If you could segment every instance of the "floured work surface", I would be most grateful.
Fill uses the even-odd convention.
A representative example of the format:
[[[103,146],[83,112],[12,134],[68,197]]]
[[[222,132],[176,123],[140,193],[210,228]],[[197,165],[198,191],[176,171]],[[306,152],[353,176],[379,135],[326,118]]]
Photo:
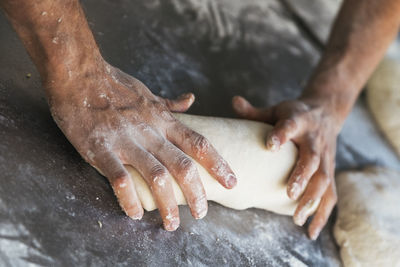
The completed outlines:
[[[290,265],[327,266],[338,264],[339,256],[331,234],[332,226],[331,222],[316,243],[307,239],[305,230],[294,225],[291,218],[255,209],[236,211],[211,203],[207,218],[197,221],[192,218],[187,207],[180,207],[181,226],[176,232],[170,233],[160,229],[161,221],[157,211],[146,213],[142,221],[135,222],[123,215],[106,180],[82,160],[55,125],[50,116],[38,75],[16,36],[4,17],[0,15],[1,56],[0,61],[0,215],[0,265],[25,265],[30,262],[46,265],[113,265],[118,264],[155,266],[179,263],[185,265]],[[82,1],[90,23],[105,58],[111,63],[142,80],[154,93],[170,97],[189,91],[196,93],[197,101],[189,112],[209,116],[234,116],[230,104],[232,95],[241,94],[257,105],[267,105],[298,96],[302,84],[319,54],[308,41],[279,2],[269,0],[247,1],[104,1],[86,0]],[[374,162],[398,164],[375,130],[362,101],[348,120],[339,139],[338,167],[347,167]],[[359,139],[369,137],[368,148]],[[30,79],[25,78],[27,73],[33,74]]]

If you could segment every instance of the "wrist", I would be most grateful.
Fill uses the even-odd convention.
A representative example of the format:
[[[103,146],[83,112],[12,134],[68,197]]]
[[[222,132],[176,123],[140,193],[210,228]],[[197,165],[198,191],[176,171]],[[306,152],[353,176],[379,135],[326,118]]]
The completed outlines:
[[[99,90],[105,86],[101,85],[107,78],[107,74],[109,74],[111,66],[100,56],[93,58],[85,57],[79,58],[77,65],[65,67],[66,66],[61,66],[61,68],[54,68],[48,71],[45,76],[42,77],[42,83],[45,90],[46,94],[49,99],[70,99],[67,101],[78,100],[75,98],[81,98],[92,94],[95,88]]]
[[[301,95],[298,99],[304,103],[312,109],[316,109],[325,117],[329,117],[332,122],[337,134],[339,133],[348,114],[351,110],[352,106],[354,102],[347,100],[345,96],[338,94],[331,95],[325,94],[309,94],[305,95]]]
[[[312,105],[320,106],[325,110],[334,116],[335,120],[338,125],[342,125],[345,119],[351,110],[357,98],[362,86],[360,84],[358,75],[351,75],[352,72],[347,63],[349,59],[344,55],[334,55],[330,52],[329,56],[324,58],[316,69],[300,97],[301,100],[311,104]]]
[[[60,25],[55,31],[34,32],[33,38],[37,40],[31,43],[32,48],[27,51],[34,50],[43,52],[41,53],[30,53],[32,58],[40,73],[43,83],[47,82],[51,80],[57,80],[61,82],[67,82],[71,79],[75,79],[80,75],[85,75],[95,70],[98,65],[103,63],[102,57],[92,34],[88,26],[84,25],[78,30],[76,25],[69,24],[64,26]],[[63,18],[60,23],[61,16],[56,23],[62,24]],[[86,20],[81,23],[86,24]]]
[[[81,7],[78,0],[44,0],[40,1],[6,1],[3,7],[14,28],[15,29],[36,66],[44,83],[51,81],[49,80],[66,81],[75,73],[84,73],[90,71],[91,67],[102,61],[100,53]]]

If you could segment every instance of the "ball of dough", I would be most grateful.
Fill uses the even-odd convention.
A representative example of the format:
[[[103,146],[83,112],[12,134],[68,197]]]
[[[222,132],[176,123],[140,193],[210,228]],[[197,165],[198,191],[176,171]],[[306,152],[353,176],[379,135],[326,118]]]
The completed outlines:
[[[389,141],[395,149],[398,155],[400,155],[400,75],[400,60],[392,58],[386,57],[380,64],[370,79],[367,84],[367,102],[372,113],[379,126]]]
[[[400,214],[399,210],[400,200],[400,173],[398,172],[378,167],[371,167],[361,171],[343,172],[336,178],[338,189],[338,209],[337,220],[334,227],[334,236],[339,246],[342,259],[345,266],[400,266]]]

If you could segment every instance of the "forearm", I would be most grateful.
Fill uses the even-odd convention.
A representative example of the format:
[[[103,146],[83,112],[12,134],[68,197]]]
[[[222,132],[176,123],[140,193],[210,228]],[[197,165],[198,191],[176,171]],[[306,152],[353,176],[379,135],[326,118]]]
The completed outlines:
[[[43,81],[48,82],[53,79],[65,81],[72,79],[74,75],[82,75],[89,71],[88,66],[101,59],[99,51],[96,44],[78,0],[32,0],[28,1],[22,0],[0,0],[0,4],[20,38],[40,73]]]
[[[400,1],[396,0],[345,0],[334,25],[325,51],[306,88],[303,93],[302,98],[320,99],[335,109],[339,122],[343,121],[351,109],[357,97],[363,86],[383,56],[387,48],[396,35],[400,22]]]

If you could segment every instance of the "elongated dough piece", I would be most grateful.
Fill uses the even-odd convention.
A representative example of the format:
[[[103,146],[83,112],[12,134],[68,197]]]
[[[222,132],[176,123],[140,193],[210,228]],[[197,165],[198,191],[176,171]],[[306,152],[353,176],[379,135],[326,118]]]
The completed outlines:
[[[233,189],[229,190],[220,185],[202,166],[196,163],[207,195],[207,199],[234,209],[245,209],[253,207],[268,210],[280,214],[293,215],[295,207],[295,202],[289,199],[286,193],[286,183],[297,157],[297,149],[293,143],[289,142],[281,147],[278,152],[269,152],[265,146],[265,138],[272,127],[263,123],[244,120],[197,116],[182,114],[175,114],[176,118],[189,127],[206,137],[228,163],[238,178],[237,186]],[[139,197],[144,209],[149,211],[157,208],[148,185],[134,168],[127,166],[132,177]],[[186,204],[185,197],[175,181],[171,176],[175,195],[178,204]]]

